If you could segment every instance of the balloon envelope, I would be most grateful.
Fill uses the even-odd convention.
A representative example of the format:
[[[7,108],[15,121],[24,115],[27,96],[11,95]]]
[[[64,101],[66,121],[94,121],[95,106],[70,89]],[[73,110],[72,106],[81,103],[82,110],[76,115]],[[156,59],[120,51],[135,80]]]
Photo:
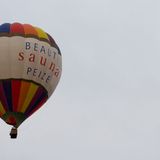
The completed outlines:
[[[61,75],[62,65],[62,61],[61,54],[59,48],[53,39],[49,34],[45,32],[41,29],[28,24],[12,23],[14,24],[6,23],[1,25],[0,26],[0,83],[0,117],[7,123],[16,127],[16,128],[27,118],[31,115],[43,105],[51,95],[55,89],[59,81]]]

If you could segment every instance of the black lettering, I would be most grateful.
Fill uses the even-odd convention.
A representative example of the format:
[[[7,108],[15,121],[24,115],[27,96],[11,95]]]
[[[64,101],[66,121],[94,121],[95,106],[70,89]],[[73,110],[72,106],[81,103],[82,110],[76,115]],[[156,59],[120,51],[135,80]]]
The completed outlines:
[[[34,51],[38,51],[38,44],[36,42],[34,45]]]
[[[38,77],[39,78],[40,78],[42,71],[40,71]]]
[[[45,48],[46,47],[42,46],[40,52],[40,53],[43,52],[45,54],[46,53]]]
[[[41,80],[44,80],[44,78],[46,74],[44,71],[42,78],[41,76]]]
[[[32,70],[31,66],[30,68],[29,66],[27,69],[27,74],[30,74],[28,73],[32,71]]]
[[[38,69],[34,69],[33,74],[33,76],[37,76],[36,75]]]
[[[48,82],[51,78],[51,76],[48,76],[46,79],[46,83],[48,83]]]
[[[31,42],[26,42],[26,50],[29,50],[31,48],[30,43]]]

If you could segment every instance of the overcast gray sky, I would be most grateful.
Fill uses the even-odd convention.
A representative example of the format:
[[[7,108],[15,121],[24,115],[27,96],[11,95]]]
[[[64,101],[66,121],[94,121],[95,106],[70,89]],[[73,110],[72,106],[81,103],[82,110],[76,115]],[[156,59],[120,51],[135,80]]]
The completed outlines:
[[[28,23],[42,28],[53,36],[60,47],[63,57],[63,71],[61,80],[55,92],[45,105],[37,112],[20,126],[18,140],[11,140],[8,135],[10,128],[1,119],[0,124],[0,159],[7,160],[11,159],[18,160],[54,160],[149,160],[160,160],[160,154],[159,150],[160,146],[160,44],[160,2],[157,0],[44,0],[13,0],[1,0],[0,19],[0,23],[11,22],[15,22]]]

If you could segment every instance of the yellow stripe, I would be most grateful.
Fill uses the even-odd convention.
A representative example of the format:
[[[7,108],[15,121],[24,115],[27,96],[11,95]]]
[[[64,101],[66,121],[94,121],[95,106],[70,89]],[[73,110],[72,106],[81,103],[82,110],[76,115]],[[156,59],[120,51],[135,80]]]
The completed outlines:
[[[49,40],[48,37],[48,35],[41,29],[37,27],[35,27],[36,30],[38,34],[39,38],[43,38]]]
[[[20,112],[24,113],[26,110],[28,106],[36,92],[38,88],[38,85],[31,83],[33,84],[31,84],[26,97],[23,105],[20,111]]]
[[[0,113],[3,115],[5,113],[7,112],[5,111],[3,106],[1,102],[0,103]]]

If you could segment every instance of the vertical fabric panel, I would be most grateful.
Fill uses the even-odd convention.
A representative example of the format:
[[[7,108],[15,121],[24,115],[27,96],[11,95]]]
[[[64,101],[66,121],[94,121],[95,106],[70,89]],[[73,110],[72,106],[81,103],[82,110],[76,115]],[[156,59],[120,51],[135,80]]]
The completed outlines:
[[[28,118],[30,116],[35,112],[47,101],[47,97],[43,97],[45,98],[41,99],[41,101],[39,101],[39,103],[25,113]]]
[[[28,112],[34,108],[35,108],[36,104],[37,104],[39,103],[37,102],[42,100],[40,98],[43,93],[44,92],[42,87],[39,87],[33,98],[26,111],[24,112],[27,113]]]
[[[16,112],[18,111],[18,105],[20,93],[21,81],[19,80],[12,80],[12,97],[13,111]]]
[[[1,102],[0,103],[0,117],[6,113],[6,112]]]
[[[25,24],[23,25],[24,29],[25,35],[33,35],[37,37],[38,37],[38,36],[37,32],[33,26],[28,24]]]
[[[37,90],[38,87],[39,86],[32,83],[31,84],[28,91],[27,95],[26,95],[24,103],[21,109],[20,108],[20,112],[22,112],[23,113],[29,105],[29,104],[34,96]]]
[[[12,25],[11,23],[10,29],[10,33],[15,34],[24,35],[24,29],[22,24],[18,23],[13,23]]]
[[[23,105],[25,100],[28,93],[29,88],[31,84],[32,83],[30,83],[26,81],[22,81],[21,84],[20,93],[18,107],[17,111],[19,112],[21,109]]]
[[[5,23],[1,25],[0,26],[0,33],[10,33],[10,23]]]
[[[5,94],[6,100],[7,98],[8,107],[9,111],[13,111],[12,106],[12,92],[11,81],[10,80],[6,80],[4,81],[3,82],[3,86]]]
[[[6,111],[8,110],[8,105],[7,100],[5,94],[5,92],[3,88],[3,84],[4,83],[0,82],[0,100]]]

